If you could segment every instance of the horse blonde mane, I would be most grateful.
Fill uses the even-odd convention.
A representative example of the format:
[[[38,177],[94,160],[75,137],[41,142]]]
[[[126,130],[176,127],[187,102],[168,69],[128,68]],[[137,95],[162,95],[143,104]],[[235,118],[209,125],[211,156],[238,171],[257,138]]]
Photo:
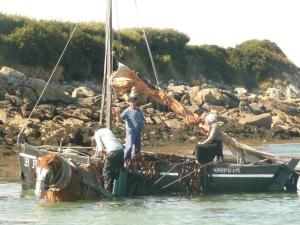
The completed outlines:
[[[38,162],[38,166],[43,168],[48,169],[51,167],[51,164],[55,164],[57,166],[61,165],[61,157],[59,153],[52,153],[41,157],[39,157]]]

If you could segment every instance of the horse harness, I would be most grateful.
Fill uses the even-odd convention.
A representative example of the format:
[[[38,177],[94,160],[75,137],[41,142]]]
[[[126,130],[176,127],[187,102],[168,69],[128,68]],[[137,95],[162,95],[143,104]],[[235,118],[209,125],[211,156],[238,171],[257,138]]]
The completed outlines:
[[[81,184],[85,185],[86,186],[95,192],[106,197],[112,197],[112,193],[111,193],[105,189],[100,186],[100,184],[96,184],[92,182],[84,176],[81,168],[74,161],[70,160],[69,161],[70,165],[77,171],[80,177]]]
[[[63,189],[67,187],[70,182],[72,175],[72,170],[70,164],[65,160],[61,158],[62,167],[61,168],[58,172],[54,178],[54,175],[52,170],[52,175],[50,179],[49,180],[49,187],[48,191],[53,191],[53,192],[62,190]],[[55,182],[55,183],[51,184],[51,178],[53,178],[53,182]],[[56,183],[55,181],[56,180],[57,180]]]
[[[54,175],[53,170],[49,181],[49,187],[48,191],[56,192],[61,190],[67,187],[71,180],[72,174],[72,168],[77,172],[80,178],[80,184],[86,186],[95,192],[106,197],[112,197],[112,193],[103,188],[98,184],[95,184],[85,177],[80,166],[73,161],[69,159],[70,160],[66,160],[62,158],[61,157],[62,166],[61,168],[54,177]],[[51,183],[51,182],[56,182],[52,184]],[[83,196],[80,197],[83,198]]]

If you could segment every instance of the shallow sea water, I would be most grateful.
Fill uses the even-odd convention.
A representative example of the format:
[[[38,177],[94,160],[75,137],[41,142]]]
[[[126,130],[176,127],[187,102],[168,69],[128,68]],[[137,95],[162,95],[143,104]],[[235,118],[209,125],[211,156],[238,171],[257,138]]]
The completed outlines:
[[[149,224],[252,224],[300,224],[300,193],[250,193],[228,194],[215,194],[191,196],[153,196],[130,198],[120,198],[112,200],[94,201],[81,201],[73,203],[47,203],[43,200],[36,200],[32,192],[22,192],[20,183],[6,183],[2,182],[0,185],[0,224],[71,224],[75,225],[84,224]],[[264,145],[263,148],[274,154],[284,154],[300,156],[300,144],[274,144],[272,145]]]

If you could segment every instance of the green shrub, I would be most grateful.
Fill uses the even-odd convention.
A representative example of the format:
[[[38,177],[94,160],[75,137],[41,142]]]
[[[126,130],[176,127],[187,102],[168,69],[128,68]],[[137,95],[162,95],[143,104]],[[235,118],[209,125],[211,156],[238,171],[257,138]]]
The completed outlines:
[[[241,75],[245,85],[250,88],[257,87],[259,83],[264,82],[268,80],[277,78],[282,79],[282,71],[293,73],[298,69],[292,64],[291,64],[282,51],[276,44],[267,40],[260,41],[258,40],[251,40],[243,43],[237,46],[228,50],[229,58],[228,62],[236,72]]]
[[[12,32],[17,28],[23,27],[26,21],[29,21],[29,19],[27,19],[24,17],[14,16],[10,16],[0,13],[0,35],[4,35],[8,34]]]
[[[244,85],[248,88],[259,87],[270,87],[274,80],[284,80],[281,72],[295,73],[299,69],[290,62],[280,48],[273,42],[266,40],[253,40],[247,41],[233,48],[226,49],[215,45],[189,46],[189,37],[185,34],[172,29],[160,29],[146,28],[145,30],[153,58],[158,72],[159,80],[165,82],[171,79],[175,79],[200,84],[199,75],[211,80],[228,84],[235,84]],[[0,13],[0,65],[19,65],[43,67],[48,71],[54,67],[75,25],[74,23],[42,20],[39,21],[23,17],[9,16]],[[92,22],[93,23],[80,23],[61,62],[63,69],[63,79],[68,80],[102,80],[103,72],[105,44],[105,24]],[[123,62],[141,74],[147,79],[154,81],[154,74],[148,51],[145,43],[142,29],[125,29],[112,33],[115,38],[113,42],[114,64],[118,61]]]

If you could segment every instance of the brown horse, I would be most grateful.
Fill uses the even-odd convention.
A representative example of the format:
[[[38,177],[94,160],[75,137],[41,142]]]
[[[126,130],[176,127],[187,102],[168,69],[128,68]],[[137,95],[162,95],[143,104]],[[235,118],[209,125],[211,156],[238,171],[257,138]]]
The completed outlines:
[[[43,198],[47,201],[52,202],[68,201],[85,200],[91,200],[100,199],[103,195],[109,198],[111,194],[105,190],[101,188],[101,176],[99,172],[93,167],[87,164],[83,164],[79,166],[73,163],[71,163],[62,158],[59,153],[52,153],[39,158],[36,169],[36,184],[35,195],[39,198]]]

